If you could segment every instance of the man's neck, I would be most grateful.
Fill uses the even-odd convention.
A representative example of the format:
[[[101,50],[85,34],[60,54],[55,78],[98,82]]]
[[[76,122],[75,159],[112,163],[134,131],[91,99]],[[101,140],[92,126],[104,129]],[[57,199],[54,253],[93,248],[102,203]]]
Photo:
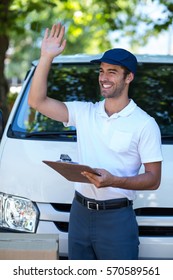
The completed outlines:
[[[114,114],[114,113],[118,113],[122,110],[129,104],[130,100],[128,97],[123,99],[122,98],[120,99],[109,98],[105,99],[105,111],[109,117],[110,116]]]

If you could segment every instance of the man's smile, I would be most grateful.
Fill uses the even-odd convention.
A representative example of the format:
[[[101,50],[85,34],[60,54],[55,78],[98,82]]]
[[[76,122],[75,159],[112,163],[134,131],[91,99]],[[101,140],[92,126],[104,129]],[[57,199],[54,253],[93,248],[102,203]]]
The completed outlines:
[[[108,89],[112,87],[112,84],[102,83],[101,84],[104,89]]]

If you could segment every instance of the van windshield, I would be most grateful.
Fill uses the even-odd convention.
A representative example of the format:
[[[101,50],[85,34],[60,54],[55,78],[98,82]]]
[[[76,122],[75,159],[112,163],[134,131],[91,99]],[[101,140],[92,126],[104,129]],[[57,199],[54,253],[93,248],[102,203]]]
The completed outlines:
[[[98,81],[98,66],[84,63],[86,64],[53,64],[50,71],[48,79],[48,96],[58,100],[65,101],[71,101],[75,100],[84,101],[91,101],[95,102],[100,100]],[[30,87],[31,80],[26,89],[26,91],[20,104],[13,122],[10,129],[9,134],[14,137],[46,138],[59,139],[76,140],[76,132],[74,127],[64,127],[62,123],[53,120],[45,116],[31,108],[27,105],[28,94]]]
[[[134,81],[131,83],[129,95],[137,104],[139,106],[155,118],[160,128],[164,141],[173,141],[173,81],[172,77],[173,73],[173,64],[165,63],[139,63],[137,74]],[[75,100],[84,101],[90,101],[95,102],[100,100],[98,79],[99,66],[88,63],[72,64],[53,64],[48,79],[48,96],[63,101],[71,101]],[[28,94],[31,80],[26,87],[25,92],[17,110],[17,112],[11,125],[8,132],[8,137],[22,138],[26,138],[26,137],[43,139],[48,138],[73,141],[76,141],[76,132],[74,127],[64,127],[62,123],[50,119],[29,107],[27,103]]]
[[[165,144],[168,137],[173,142],[173,77],[172,79],[173,73],[173,64],[165,63],[139,63],[136,76],[134,82],[132,82],[130,89],[130,95],[140,107],[153,117],[154,117],[160,128],[162,136],[162,141],[164,138]]]

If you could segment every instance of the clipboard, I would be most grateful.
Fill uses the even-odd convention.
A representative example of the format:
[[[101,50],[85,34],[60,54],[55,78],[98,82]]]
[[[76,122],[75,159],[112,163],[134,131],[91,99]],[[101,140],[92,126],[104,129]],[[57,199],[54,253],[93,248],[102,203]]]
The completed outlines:
[[[94,170],[94,169],[89,166],[71,162],[55,161],[53,161],[43,160],[43,163],[47,164],[47,165],[55,170],[64,177],[68,180],[74,182],[90,183],[90,181],[85,177],[81,174],[81,172],[86,171],[94,174],[98,176],[100,176],[101,175]]]

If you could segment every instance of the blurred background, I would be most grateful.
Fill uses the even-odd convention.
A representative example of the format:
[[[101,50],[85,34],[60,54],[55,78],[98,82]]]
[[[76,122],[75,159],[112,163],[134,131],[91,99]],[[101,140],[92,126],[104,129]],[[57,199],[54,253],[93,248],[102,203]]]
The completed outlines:
[[[41,42],[44,35],[45,28],[51,28],[51,25],[60,21],[65,25],[66,29],[67,47],[63,54],[74,54],[79,53],[98,54],[110,48],[117,47],[125,48],[136,54],[173,55],[173,49],[172,39],[173,33],[173,0],[167,0],[81,0],[6,0],[0,0],[0,22],[1,26],[0,31],[0,111],[1,109],[6,123],[6,121],[15,99],[20,90],[22,82],[30,66],[32,61],[39,58]]]

